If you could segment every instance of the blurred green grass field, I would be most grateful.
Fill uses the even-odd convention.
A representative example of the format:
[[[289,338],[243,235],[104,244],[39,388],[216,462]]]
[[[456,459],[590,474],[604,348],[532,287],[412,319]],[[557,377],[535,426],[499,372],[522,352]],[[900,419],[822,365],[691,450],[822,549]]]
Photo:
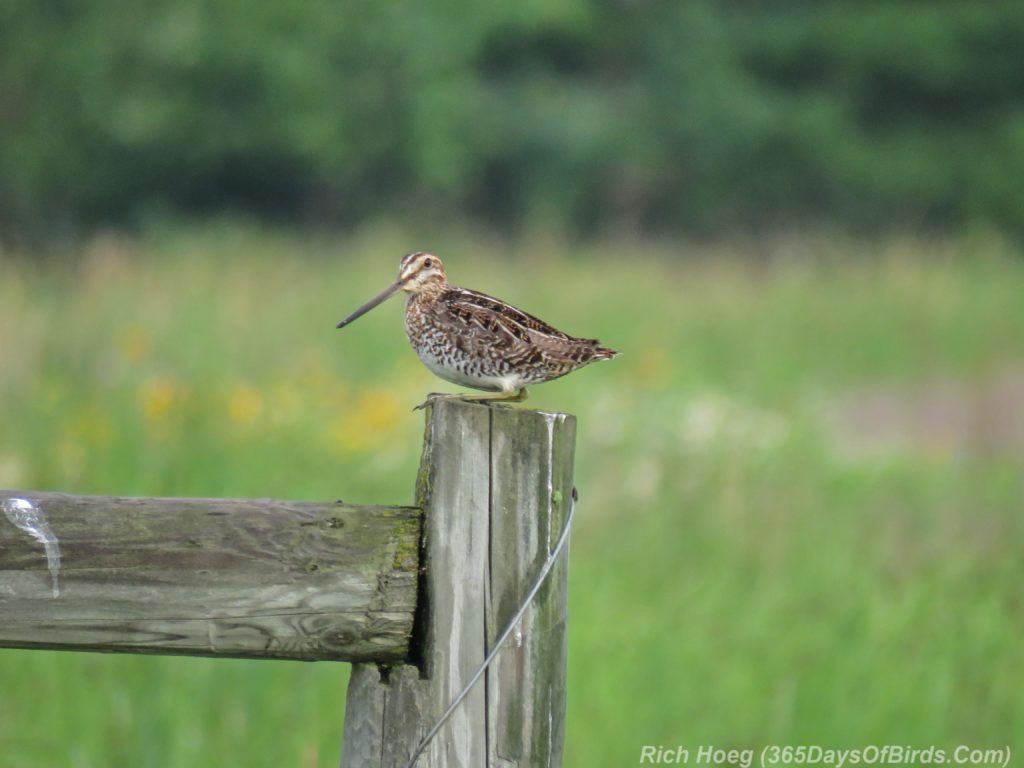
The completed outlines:
[[[411,501],[423,419],[410,411],[426,392],[447,388],[424,370],[406,344],[397,300],[338,333],[335,322],[391,280],[403,251],[428,247],[443,255],[451,280],[501,296],[575,334],[598,337],[625,355],[531,391],[529,405],[578,415],[577,481],[581,498],[572,542],[567,766],[637,765],[642,745],[756,747],[771,743],[847,748],[872,744],[1010,746],[1024,729],[1024,603],[1024,424],[1024,261],[1013,246],[990,239],[864,243],[821,237],[697,245],[621,243],[584,247],[538,238],[510,246],[465,234],[423,244],[388,229],[340,240],[226,225],[195,229],[155,229],[140,238],[99,237],[72,261],[37,262],[17,253],[0,256],[0,487],[114,494],[274,497],[396,504]],[[0,766],[97,768],[195,766],[334,766],[339,758],[346,666],[0,651]]]

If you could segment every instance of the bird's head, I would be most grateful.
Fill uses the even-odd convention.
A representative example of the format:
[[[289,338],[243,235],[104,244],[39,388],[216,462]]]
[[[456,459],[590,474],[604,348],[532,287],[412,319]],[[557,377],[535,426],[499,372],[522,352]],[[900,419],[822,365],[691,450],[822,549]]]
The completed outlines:
[[[417,293],[429,284],[438,282],[447,282],[443,264],[437,256],[426,252],[414,252],[404,256],[400,263],[398,281],[401,289],[409,293]]]
[[[382,292],[352,313],[338,324],[336,328],[341,328],[368,312],[401,290],[412,294],[419,293],[432,287],[442,287],[447,283],[443,265],[439,258],[427,252],[413,252],[403,257],[400,263],[398,278]]]

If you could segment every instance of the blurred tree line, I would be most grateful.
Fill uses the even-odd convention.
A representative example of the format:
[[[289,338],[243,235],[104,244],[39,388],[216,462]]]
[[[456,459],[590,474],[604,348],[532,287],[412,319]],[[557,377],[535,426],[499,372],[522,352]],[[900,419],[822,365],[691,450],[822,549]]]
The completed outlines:
[[[477,221],[509,230],[538,223],[586,233],[611,229],[708,232],[827,221],[857,227],[949,228],[973,222],[1024,231],[1024,3],[897,0],[775,0],[521,0],[507,3],[397,0],[1,0],[0,5],[0,231],[8,233],[130,222],[149,213],[243,210],[288,221],[350,224],[378,216]]]

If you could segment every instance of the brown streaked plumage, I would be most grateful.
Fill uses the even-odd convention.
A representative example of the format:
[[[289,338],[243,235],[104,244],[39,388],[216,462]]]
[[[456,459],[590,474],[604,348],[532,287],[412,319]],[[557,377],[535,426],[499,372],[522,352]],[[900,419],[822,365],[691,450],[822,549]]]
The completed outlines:
[[[449,285],[441,260],[427,252],[412,252],[401,260],[398,279],[386,289],[340,322],[337,327],[342,328],[401,290],[407,293],[405,320],[407,336],[420,359],[433,373],[452,383],[493,393],[485,395],[431,395],[472,400],[525,400],[527,386],[555,379],[595,361],[609,359],[619,354],[596,340],[573,337],[500,300],[482,293]]]

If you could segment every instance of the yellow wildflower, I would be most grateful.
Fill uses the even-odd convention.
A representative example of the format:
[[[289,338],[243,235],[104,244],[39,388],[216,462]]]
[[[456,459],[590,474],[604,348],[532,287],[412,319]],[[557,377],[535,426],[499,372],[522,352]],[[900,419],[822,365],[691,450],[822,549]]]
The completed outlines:
[[[228,403],[228,414],[230,419],[236,426],[245,427],[251,427],[256,423],[263,411],[263,399],[261,395],[253,386],[246,382],[240,382],[233,387]]]
[[[331,435],[335,443],[345,452],[369,452],[384,444],[390,440],[395,430],[401,423],[401,418],[404,414],[403,403],[394,392],[373,390],[365,392],[358,397],[353,408],[345,413],[341,421],[333,426]]]
[[[149,424],[161,424],[165,423],[175,407],[183,397],[183,392],[180,386],[168,377],[156,377],[148,380],[142,385],[139,395],[139,401],[143,415]]]

